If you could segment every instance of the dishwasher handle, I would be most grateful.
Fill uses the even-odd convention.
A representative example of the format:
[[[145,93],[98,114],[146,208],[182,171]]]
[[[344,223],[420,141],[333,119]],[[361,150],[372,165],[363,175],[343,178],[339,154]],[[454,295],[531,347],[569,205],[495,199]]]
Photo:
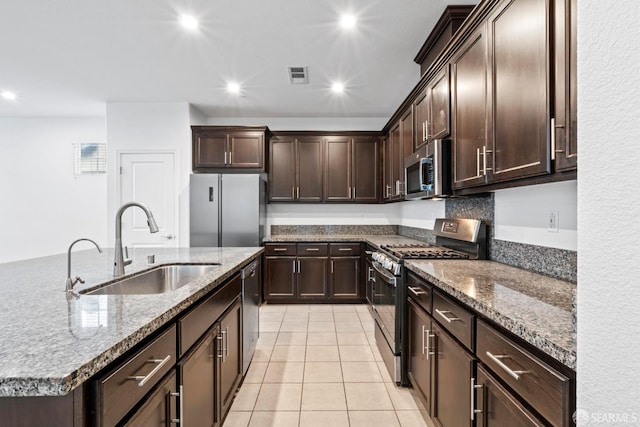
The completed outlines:
[[[376,271],[384,281],[386,283],[395,287],[397,286],[397,278],[385,269],[384,268],[379,262],[375,261],[372,264],[374,268]]]

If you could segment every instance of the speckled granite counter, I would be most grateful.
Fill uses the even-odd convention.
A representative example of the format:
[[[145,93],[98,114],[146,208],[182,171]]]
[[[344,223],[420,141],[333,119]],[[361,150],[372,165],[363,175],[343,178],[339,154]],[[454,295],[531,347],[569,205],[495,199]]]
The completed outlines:
[[[491,261],[425,260],[411,260],[405,262],[407,268],[510,331],[570,368],[576,370],[576,332],[573,314],[573,297],[577,285]]]
[[[320,242],[359,242],[363,241],[376,246],[391,244],[423,243],[413,239],[398,235],[388,235],[384,234],[378,235],[356,235],[352,234],[344,235],[320,234],[304,234],[286,235],[282,234],[280,235],[272,235],[264,239],[264,243],[301,242],[307,241]]]
[[[174,291],[162,294],[130,295],[69,296],[64,292],[66,276],[66,254],[57,255],[18,262],[0,264],[0,288],[3,296],[0,311],[0,396],[50,396],[65,395],[173,318],[263,252],[263,248],[187,248],[165,249],[152,248],[130,251],[135,263],[126,267],[127,275],[153,267],[146,265],[146,254],[155,253],[155,266],[168,263],[221,263],[219,267],[197,280]],[[72,253],[72,276],[80,275],[87,283],[75,287],[77,291],[108,281],[112,281],[113,250],[106,250],[101,254],[92,249]]]

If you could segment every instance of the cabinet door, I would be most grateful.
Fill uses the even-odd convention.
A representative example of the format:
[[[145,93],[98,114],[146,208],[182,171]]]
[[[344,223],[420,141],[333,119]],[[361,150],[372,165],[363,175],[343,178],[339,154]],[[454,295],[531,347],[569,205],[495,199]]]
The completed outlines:
[[[401,150],[399,168],[400,172],[400,179],[404,184],[404,158],[412,154],[415,150],[414,135],[413,131],[414,129],[413,120],[414,118],[412,105],[409,107],[400,118],[400,138],[401,140],[400,144]],[[403,196],[404,194],[404,187],[403,189]]]
[[[429,101],[429,122],[427,128],[427,134],[429,140],[441,139],[447,137],[450,133],[450,85],[449,66],[445,65],[443,71],[438,74],[428,85]]]
[[[218,359],[218,365],[219,369],[217,375],[220,386],[219,398],[220,396],[216,422],[221,423],[229,409],[242,374],[242,306],[239,297],[234,304],[227,311],[220,320],[220,332],[218,345],[221,346]]]
[[[401,187],[403,181],[404,181],[403,172],[401,178],[401,169],[404,172],[403,165],[400,124],[398,123],[390,132],[391,155],[390,160],[391,182],[391,199],[400,199],[402,194]]]
[[[297,178],[296,198],[300,201],[317,202],[321,202],[323,197],[323,142],[321,137],[307,137],[305,138],[299,138],[297,144],[297,158],[296,162],[297,168],[296,174]]]
[[[295,297],[295,279],[296,259],[293,257],[265,257],[265,300],[270,301],[285,298],[291,298]]]
[[[176,393],[176,375],[174,370],[156,388],[146,399],[143,405],[124,425],[130,427],[146,427],[153,426],[158,427],[171,425],[171,421],[178,419],[178,414],[176,408],[176,399],[182,398],[171,395]]]
[[[555,67],[554,74],[555,82],[554,86],[555,118],[555,128],[551,130],[555,137],[555,146],[551,155],[555,157],[555,171],[561,171],[574,170],[577,166],[577,143],[576,126],[577,122],[576,85],[576,4],[577,0],[559,0],[554,3],[555,10],[554,37]]]
[[[360,287],[360,257],[335,257],[330,259],[330,278],[331,282],[330,289],[330,298],[338,300],[341,299],[357,299],[361,296],[359,291]]]
[[[293,201],[295,198],[296,176],[295,172],[296,168],[295,143],[294,139],[273,138],[270,142],[269,193],[269,201]]]
[[[199,132],[194,135],[194,150],[193,167],[197,168],[201,167],[206,168],[222,168],[226,167],[227,159],[227,134],[223,132],[216,133],[212,132]]]
[[[217,327],[213,332],[208,333],[204,339],[178,364],[179,380],[182,387],[182,407],[183,411],[180,415],[184,425],[213,426],[216,418],[215,414],[216,390],[215,384],[216,380],[215,367],[217,356],[214,345],[215,338],[220,334]]]
[[[545,424],[524,407],[512,394],[503,387],[480,365],[477,366],[477,385],[480,387],[476,389],[475,393],[477,416],[477,427],[500,427],[504,426],[517,427],[535,427],[544,426]]]
[[[327,297],[327,266],[328,258],[324,257],[299,257],[297,271],[297,296],[303,299],[308,298],[323,299]]]
[[[488,146],[485,167],[490,182],[497,182],[550,173],[550,91],[549,72],[548,2],[537,0],[504,0],[488,18],[489,66],[489,109],[492,140]]]
[[[264,134],[260,132],[234,132],[229,135],[229,157],[226,162],[233,168],[263,168],[264,164]]]
[[[433,367],[432,360],[436,353],[431,348],[432,336],[431,329],[431,320],[430,316],[409,299],[408,308],[408,335],[409,339],[408,346],[409,350],[408,359],[408,370],[409,378],[413,387],[418,391],[424,401],[425,407],[428,413],[432,413],[432,390],[433,386],[432,381],[433,376],[432,371]]]
[[[435,403],[433,417],[444,427],[452,427],[473,426],[470,414],[471,408],[471,380],[474,376],[475,359],[449,335],[434,322],[432,322],[432,327],[434,338],[432,342],[437,353],[434,370],[435,374],[434,387]]]
[[[487,50],[484,24],[469,37],[469,38],[453,57],[451,61],[452,110],[452,130],[454,166],[453,181],[453,187],[457,189],[485,184],[484,166],[481,162],[481,154],[486,147],[487,137],[487,65],[486,60]]]
[[[376,203],[379,199],[379,154],[378,143],[376,139],[368,138],[353,138],[353,154],[352,158],[353,164],[353,170],[352,185],[353,183],[352,197],[354,201],[369,203]]]
[[[385,137],[383,141],[383,147],[384,151],[383,160],[383,200],[387,201],[391,199],[393,195],[394,186],[393,165],[393,151],[392,132],[390,131]]]
[[[366,276],[365,285],[365,295],[366,301],[370,307],[373,302],[373,294],[374,284],[373,277],[374,271],[372,262],[371,258],[367,256],[365,263],[365,272]]]
[[[325,145],[326,149],[326,157],[324,175],[325,201],[348,201],[351,199],[352,185],[351,180],[352,172],[351,167],[352,163],[351,154],[351,140],[347,137],[331,137],[326,139]]]
[[[419,94],[413,104],[414,116],[414,136],[416,149],[427,142],[427,127],[429,119],[429,104],[427,95],[428,89]]]

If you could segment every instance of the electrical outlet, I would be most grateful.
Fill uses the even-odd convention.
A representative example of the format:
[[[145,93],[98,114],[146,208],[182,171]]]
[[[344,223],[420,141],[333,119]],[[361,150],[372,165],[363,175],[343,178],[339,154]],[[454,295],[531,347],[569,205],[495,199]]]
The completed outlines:
[[[550,210],[549,212],[548,210],[547,227],[547,231],[550,232],[558,232],[559,230],[559,211],[557,210]]]

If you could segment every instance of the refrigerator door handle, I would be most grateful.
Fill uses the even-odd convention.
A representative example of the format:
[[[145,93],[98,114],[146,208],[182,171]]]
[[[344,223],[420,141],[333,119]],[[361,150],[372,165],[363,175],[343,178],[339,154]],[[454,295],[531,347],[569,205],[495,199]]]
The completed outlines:
[[[209,187],[209,202],[213,202],[214,200],[214,187]]]

